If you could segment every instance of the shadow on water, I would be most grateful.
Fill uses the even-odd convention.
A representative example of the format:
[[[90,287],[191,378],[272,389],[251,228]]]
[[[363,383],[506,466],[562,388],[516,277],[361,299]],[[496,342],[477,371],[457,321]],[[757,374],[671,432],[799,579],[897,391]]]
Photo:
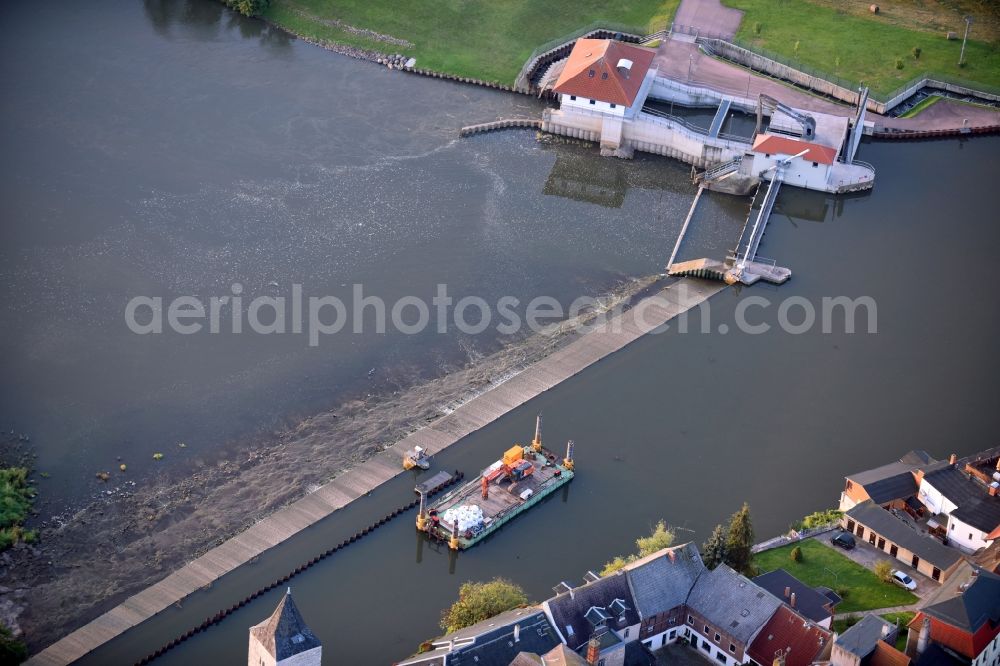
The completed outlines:
[[[244,39],[257,39],[261,46],[277,52],[288,50],[295,37],[273,25],[259,20],[249,19],[225,8],[222,2],[206,2],[202,0],[143,0],[143,7],[146,15],[157,34],[168,39],[182,38],[203,41],[217,40],[223,30],[229,31],[236,30]]]

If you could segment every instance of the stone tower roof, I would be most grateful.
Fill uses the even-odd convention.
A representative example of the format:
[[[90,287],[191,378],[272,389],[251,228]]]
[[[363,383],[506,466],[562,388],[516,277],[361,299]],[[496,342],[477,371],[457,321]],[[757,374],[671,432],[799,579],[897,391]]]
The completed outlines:
[[[268,619],[250,628],[250,632],[278,662],[295,655],[321,646],[321,642],[307,626],[293,600],[289,588],[272,614]]]

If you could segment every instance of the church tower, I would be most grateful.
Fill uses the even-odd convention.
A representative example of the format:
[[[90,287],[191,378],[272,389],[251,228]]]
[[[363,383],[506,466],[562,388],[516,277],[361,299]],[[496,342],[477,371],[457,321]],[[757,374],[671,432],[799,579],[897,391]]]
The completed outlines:
[[[320,641],[307,626],[292,599],[290,587],[270,617],[249,629],[248,666],[321,666],[322,645]]]

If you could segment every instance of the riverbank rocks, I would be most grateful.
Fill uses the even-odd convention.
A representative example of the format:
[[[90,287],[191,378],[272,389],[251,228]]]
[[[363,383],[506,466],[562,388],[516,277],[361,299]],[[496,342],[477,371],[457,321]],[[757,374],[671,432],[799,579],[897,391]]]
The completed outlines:
[[[390,69],[402,69],[408,67],[412,67],[416,60],[400,54],[394,54],[392,55],[384,56],[377,59],[378,64],[386,65]]]

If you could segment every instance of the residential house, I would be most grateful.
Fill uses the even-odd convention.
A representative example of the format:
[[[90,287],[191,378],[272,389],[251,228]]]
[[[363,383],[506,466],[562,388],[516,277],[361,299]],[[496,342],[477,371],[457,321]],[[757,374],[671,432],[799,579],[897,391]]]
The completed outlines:
[[[795,612],[790,606],[781,605],[753,641],[747,651],[751,663],[760,666],[770,666],[780,659],[784,666],[809,666],[814,663],[828,660],[832,651],[831,633]]]
[[[831,626],[836,604],[840,603],[841,597],[828,588],[814,588],[805,584],[782,568],[753,578],[753,582],[763,588],[803,616],[821,627],[829,629]]]
[[[891,659],[899,656],[892,653],[899,653],[893,646],[898,635],[898,627],[874,614],[868,614],[838,637],[833,644],[830,666],[877,666],[881,664],[891,664]]]
[[[248,666],[320,666],[322,655],[322,644],[305,623],[291,596],[291,591],[289,587],[270,617],[249,629]]]
[[[920,477],[917,499],[932,513],[946,517],[946,537],[949,542],[970,553],[989,546],[1000,536],[1000,446],[959,460],[953,456],[948,465],[924,472]]]
[[[604,577],[589,574],[585,584],[574,588],[563,582],[556,588],[557,594],[541,605],[561,641],[574,651],[586,652],[591,638],[596,637],[599,643],[599,666],[621,666],[625,663],[626,643],[634,641],[639,637],[640,620],[625,573],[620,571]]]
[[[747,649],[757,635],[781,605],[780,601],[744,576],[723,564],[712,570],[703,572],[696,581],[687,600],[685,622],[690,633],[689,640],[707,655],[725,666],[745,663]]]
[[[398,666],[508,666],[521,652],[543,654],[560,644],[557,634],[540,606],[529,606],[509,611],[444,636],[430,643],[430,649],[400,662]]]
[[[1000,576],[987,571],[978,571],[959,593],[942,600],[934,599],[919,611],[909,625],[912,639],[915,631],[920,636],[915,643],[919,664],[923,648],[933,643],[971,660],[972,666],[1000,666]]]
[[[674,642],[684,633],[685,617],[685,605],[691,590],[699,576],[707,570],[695,545],[689,543],[664,550],[642,559],[626,567],[626,576],[641,619],[639,635],[645,645],[651,649],[657,649],[668,643]]]
[[[841,518],[841,524],[846,530],[854,533],[857,537],[936,581],[943,582],[949,578],[963,560],[959,551],[946,546],[939,540],[921,531],[905,513],[897,509],[887,510],[868,499],[848,510]]]
[[[903,509],[906,499],[916,495],[919,486],[913,473],[922,467],[937,462],[924,451],[915,450],[906,454],[897,461],[869,470],[850,475],[845,478],[845,486],[840,498],[839,509],[846,512],[856,505],[869,500],[881,506],[892,506]]]

